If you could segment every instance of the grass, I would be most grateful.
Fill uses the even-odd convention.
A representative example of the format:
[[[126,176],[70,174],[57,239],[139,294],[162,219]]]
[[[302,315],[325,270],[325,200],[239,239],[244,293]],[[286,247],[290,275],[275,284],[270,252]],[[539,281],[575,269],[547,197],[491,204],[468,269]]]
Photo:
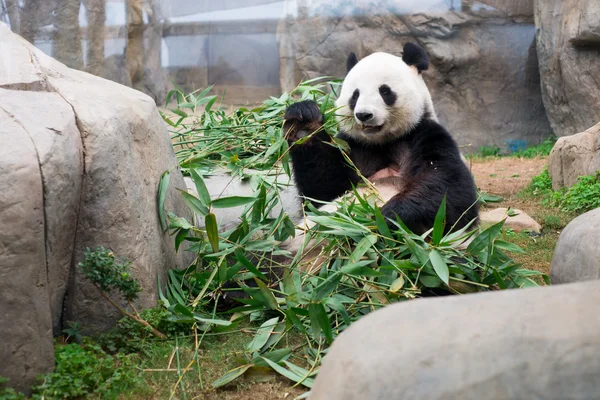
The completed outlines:
[[[549,155],[557,139],[555,136],[551,135],[539,144],[507,154],[503,154],[501,148],[495,145],[486,145],[482,146],[476,151],[466,155],[467,158],[478,159],[482,159],[500,157],[508,157],[525,158],[529,159],[539,157],[544,157]]]

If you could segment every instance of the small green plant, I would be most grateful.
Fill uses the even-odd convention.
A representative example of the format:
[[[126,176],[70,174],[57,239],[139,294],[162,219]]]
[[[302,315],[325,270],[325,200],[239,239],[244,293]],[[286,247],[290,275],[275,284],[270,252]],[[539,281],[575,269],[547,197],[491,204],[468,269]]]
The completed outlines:
[[[2,376],[0,376],[0,399],[5,400],[24,400],[27,398],[23,394],[7,386],[9,379]]]
[[[100,336],[99,343],[103,348],[112,353],[120,352],[123,353],[147,353],[154,345],[155,341],[155,337],[149,328],[136,322],[126,316],[118,321],[116,326],[108,332]],[[187,335],[192,331],[193,323],[179,322],[175,322],[170,320],[173,314],[161,304],[157,306],[143,311],[139,315],[151,325],[170,337],[177,335]]]
[[[573,212],[580,214],[593,209],[600,207],[600,171],[597,171],[594,175],[580,176],[578,181],[565,192],[564,191],[560,200],[560,206],[562,210]]]
[[[479,155],[482,157],[495,157],[499,156],[501,151],[500,147],[499,147],[495,145],[491,145],[489,146],[481,146],[479,149]]]
[[[162,338],[166,338],[165,334],[159,331],[142,318],[132,302],[137,298],[141,288],[137,280],[133,277],[129,271],[131,263],[124,259],[116,260],[113,252],[101,247],[92,251],[88,248],[85,252],[85,258],[83,262],[79,263],[79,267],[87,279],[91,281],[103,297],[108,301],[123,315],[151,329],[152,333],[157,336]],[[129,312],[122,307],[107,294],[114,290],[118,291],[125,299],[134,313]]]
[[[41,376],[40,380],[42,383],[34,388],[34,395],[52,399],[68,399],[91,398],[116,399],[119,395],[132,389],[140,382],[136,367],[127,356],[119,354],[112,356],[105,353],[98,345],[88,344],[82,345],[72,344],[57,345],[55,351],[56,367],[54,372]]]
[[[533,178],[529,186],[521,192],[521,196],[539,198],[543,206],[556,207],[567,212],[572,212],[577,214],[581,214],[590,210],[600,207],[600,170],[592,175],[580,176],[575,184],[569,188],[565,188],[555,191],[552,188],[552,181],[547,168],[541,174]]]
[[[82,336],[80,330],[82,325],[78,322],[68,321],[67,324],[67,328],[63,329],[63,331],[62,331],[65,336],[65,341],[70,342],[79,342],[82,340]]]
[[[557,139],[555,136],[551,136],[546,139],[539,145],[533,146],[523,150],[518,150],[511,155],[518,157],[523,158],[533,158],[543,156],[548,156],[550,153]]]

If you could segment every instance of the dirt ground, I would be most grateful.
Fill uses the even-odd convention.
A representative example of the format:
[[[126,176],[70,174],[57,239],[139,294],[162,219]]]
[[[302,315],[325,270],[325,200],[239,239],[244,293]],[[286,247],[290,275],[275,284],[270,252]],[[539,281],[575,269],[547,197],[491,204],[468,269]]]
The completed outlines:
[[[471,169],[478,187],[485,192],[502,196],[507,200],[513,199],[515,195],[530,183],[532,178],[540,174],[543,170],[547,162],[546,158],[537,158],[529,159],[510,157],[497,158],[475,159],[471,161]]]

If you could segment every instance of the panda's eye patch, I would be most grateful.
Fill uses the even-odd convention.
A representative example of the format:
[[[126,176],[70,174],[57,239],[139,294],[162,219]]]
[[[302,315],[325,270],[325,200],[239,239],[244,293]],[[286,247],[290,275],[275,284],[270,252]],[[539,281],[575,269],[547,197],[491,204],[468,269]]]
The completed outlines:
[[[355,89],[349,101],[349,106],[351,110],[354,110],[355,107],[360,94],[359,90],[357,89]]]
[[[379,87],[379,92],[386,105],[390,106],[394,104],[396,100],[397,96],[396,95],[391,89],[389,86],[384,84]]]

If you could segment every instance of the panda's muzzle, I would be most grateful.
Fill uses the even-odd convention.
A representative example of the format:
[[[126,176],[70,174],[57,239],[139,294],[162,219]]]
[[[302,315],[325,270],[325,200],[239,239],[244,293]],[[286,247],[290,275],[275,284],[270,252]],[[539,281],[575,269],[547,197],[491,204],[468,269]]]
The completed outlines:
[[[371,125],[361,124],[359,125],[363,133],[368,134],[374,134],[380,132],[383,127],[383,125]]]

